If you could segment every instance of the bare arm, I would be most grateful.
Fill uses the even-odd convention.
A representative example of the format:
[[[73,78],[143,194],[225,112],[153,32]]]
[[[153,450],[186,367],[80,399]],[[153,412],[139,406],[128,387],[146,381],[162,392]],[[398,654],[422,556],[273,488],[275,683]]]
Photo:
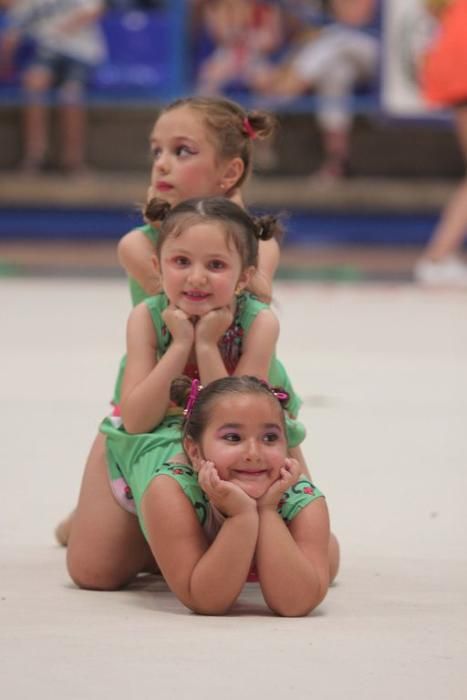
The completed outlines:
[[[15,70],[14,59],[15,52],[19,44],[21,38],[21,34],[19,30],[12,27],[4,31],[0,38],[0,77],[8,78]]]
[[[267,241],[260,241],[259,247],[258,266],[256,271],[248,287],[253,294],[266,303],[270,303],[272,298],[272,283],[279,264],[280,256],[280,249],[276,239],[271,239]]]
[[[166,412],[169,401],[172,380],[182,374],[190,353],[193,342],[193,327],[189,319],[179,310],[167,309],[164,317],[174,339],[161,359],[157,361],[157,341],[154,327],[147,305],[143,303],[134,308],[129,318],[127,330],[127,360],[122,388],[121,412],[125,429],[130,433],[150,432],[159,424]]]
[[[94,2],[92,6],[79,8],[69,13],[60,24],[60,31],[67,33],[71,33],[77,31],[83,27],[96,22],[104,12],[104,3],[100,2]]]
[[[309,503],[293,520],[288,528],[274,506],[259,507],[260,524],[256,556],[256,565],[264,598],[271,609],[278,614],[288,616],[302,616],[307,614],[319,604],[326,594],[329,584],[329,520],[327,507],[323,497]]]
[[[246,374],[253,375],[265,379],[267,379],[271,362],[275,349],[279,334],[279,323],[277,318],[271,309],[264,309],[257,316],[251,325],[244,342],[242,355],[234,373],[237,377]]]
[[[270,309],[265,309],[259,313],[253,322],[243,342],[243,352],[234,374],[238,375],[247,374],[258,376],[267,379],[270,364],[279,332],[279,325],[276,317]],[[218,344],[219,339],[228,328],[232,320],[232,313],[227,309],[217,309],[210,312],[199,320],[196,329],[196,356],[202,384],[205,384],[228,375]]]
[[[355,26],[362,26],[369,23],[373,18],[375,11],[375,0],[332,0],[331,4],[332,12],[336,20]]]
[[[238,488],[229,483],[231,500],[225,508],[232,513],[226,519],[212,545],[208,542],[191,504],[177,483],[170,477],[162,475],[153,480],[143,497],[142,511],[152,551],[168,585],[183,604],[198,613],[216,615],[225,613],[233,605],[242,589],[247,577],[253,556],[258,532],[258,516],[255,503]]]
[[[119,262],[126,272],[128,276],[133,277],[145,291],[149,295],[155,295],[161,291],[160,278],[156,268],[156,259],[154,247],[148,237],[139,229],[134,229],[122,237],[118,244],[117,251]]]

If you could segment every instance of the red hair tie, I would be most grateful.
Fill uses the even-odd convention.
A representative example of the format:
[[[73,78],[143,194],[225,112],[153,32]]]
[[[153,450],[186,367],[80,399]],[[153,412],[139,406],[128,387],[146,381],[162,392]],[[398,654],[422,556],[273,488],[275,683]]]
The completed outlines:
[[[253,140],[257,138],[257,134],[253,128],[247,116],[245,116],[243,120],[243,128],[247,135],[251,140]]]
[[[198,379],[193,379],[192,382],[190,392],[186,404],[185,408],[183,413],[186,418],[189,418],[193,409],[193,407],[197,399],[199,392],[202,388],[202,387]]]

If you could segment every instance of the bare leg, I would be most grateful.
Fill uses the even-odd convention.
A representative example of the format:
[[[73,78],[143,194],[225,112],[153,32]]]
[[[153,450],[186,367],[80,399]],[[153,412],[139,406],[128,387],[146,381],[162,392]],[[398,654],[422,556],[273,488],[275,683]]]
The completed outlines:
[[[322,134],[324,155],[324,159],[319,171],[319,175],[323,177],[334,178],[340,178],[345,174],[349,153],[349,132],[347,126],[340,129],[324,129]]]
[[[27,94],[27,102],[25,107],[23,127],[24,141],[24,161],[25,167],[31,166],[32,167],[40,165],[45,156],[47,148],[47,114],[48,108],[44,101],[44,95],[51,85],[51,77],[50,72],[45,69],[38,67],[32,69],[25,74],[23,84]]]
[[[61,90],[61,95],[63,102],[60,107],[60,118],[62,153],[62,162],[65,167],[70,170],[78,170],[83,167],[84,163],[85,137],[85,127],[86,119],[85,110],[81,102],[81,85],[73,83],[69,83]]]
[[[100,433],[95,440],[88,458],[84,474],[77,508],[73,516],[73,525],[69,536],[67,556],[67,565],[70,576],[77,585],[83,588],[102,590],[115,590],[125,585],[140,572],[150,566],[153,559],[136,517],[122,508],[116,501],[111,491],[107,471],[104,436]]]
[[[73,510],[67,517],[58,524],[55,530],[55,536],[59,544],[67,547],[75,514],[75,510]]]
[[[467,266],[453,256],[460,251],[467,234],[467,178],[464,178],[459,185],[444,209],[439,222],[420,260],[415,267],[415,277],[419,282],[431,284],[459,284],[467,287]],[[467,162],[467,107],[459,107],[455,113],[457,139]]]
[[[428,258],[434,261],[438,261],[458,251],[461,246],[463,241],[467,234],[467,177],[459,185],[447,205],[431,240],[424,254]]]

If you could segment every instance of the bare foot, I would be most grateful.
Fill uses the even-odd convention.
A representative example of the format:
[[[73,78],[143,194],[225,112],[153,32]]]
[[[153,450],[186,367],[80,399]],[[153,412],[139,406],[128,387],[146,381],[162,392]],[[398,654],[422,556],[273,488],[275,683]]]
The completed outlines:
[[[57,541],[60,545],[65,547],[67,546],[71,530],[74,514],[73,510],[67,517],[58,524],[55,530],[54,534]]]

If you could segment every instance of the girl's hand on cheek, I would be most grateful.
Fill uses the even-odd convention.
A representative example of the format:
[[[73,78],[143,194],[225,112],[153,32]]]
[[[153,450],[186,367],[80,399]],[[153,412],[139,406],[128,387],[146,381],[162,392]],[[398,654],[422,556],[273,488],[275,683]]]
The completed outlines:
[[[233,320],[233,314],[230,308],[226,307],[222,307],[210,311],[200,318],[196,326],[195,337],[196,343],[201,343],[216,344],[231,325]]]
[[[267,491],[258,501],[258,508],[272,508],[276,509],[279,502],[284,492],[294,485],[299,479],[301,472],[301,468],[299,462],[292,458],[286,458],[283,467],[281,467],[279,476],[277,480],[273,482]]]
[[[256,511],[256,504],[255,500],[251,498],[238,486],[230,482],[221,479],[213,462],[207,460],[203,460],[198,471],[198,480],[201,487],[211,503],[215,506],[226,516],[231,517],[250,511]]]
[[[190,346],[191,347],[193,345],[195,332],[192,321],[188,315],[182,310],[174,305],[170,304],[162,313],[162,318],[168,329],[174,341],[181,342]]]

